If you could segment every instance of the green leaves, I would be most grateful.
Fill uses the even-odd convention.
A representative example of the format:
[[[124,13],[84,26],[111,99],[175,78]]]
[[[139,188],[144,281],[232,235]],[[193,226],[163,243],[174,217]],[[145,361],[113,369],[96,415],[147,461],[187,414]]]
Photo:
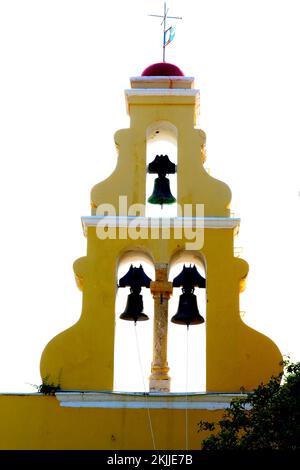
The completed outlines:
[[[261,384],[245,398],[239,398],[232,401],[229,409],[225,411],[222,419],[217,424],[203,421],[198,422],[199,431],[214,431],[216,432],[203,440],[201,446],[203,450],[278,450],[293,450],[300,449],[300,363],[291,363],[287,362],[282,363],[285,367],[284,372],[275,377],[271,377],[270,381],[265,385]]]

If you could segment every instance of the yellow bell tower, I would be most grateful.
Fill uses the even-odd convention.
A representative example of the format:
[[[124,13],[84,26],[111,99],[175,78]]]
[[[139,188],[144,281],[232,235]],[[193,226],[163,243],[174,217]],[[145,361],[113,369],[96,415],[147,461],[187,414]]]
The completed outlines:
[[[205,154],[205,134],[197,125],[200,103],[199,90],[194,88],[194,79],[184,75],[178,67],[167,63],[150,65],[139,77],[131,78],[131,88],[125,91],[127,111],[130,117],[130,128],[117,131],[114,138],[118,154],[117,166],[110,177],[94,186],[91,193],[92,215],[81,218],[87,240],[87,254],[74,263],[75,278],[83,296],[81,317],[77,323],[51,340],[43,352],[41,363],[41,375],[52,383],[59,384],[63,390],[95,390],[112,391],[114,374],[115,300],[118,281],[116,272],[122,259],[147,259],[153,266],[156,274],[150,286],[154,304],[154,340],[152,369],[150,373],[150,390],[165,392],[171,390],[167,357],[168,301],[172,293],[172,279],[168,279],[170,269],[175,262],[200,262],[204,266],[206,281],[206,323],[200,327],[206,328],[206,388],[208,392],[238,392],[242,389],[250,390],[279,370],[281,355],[277,347],[270,339],[243,323],[240,315],[239,296],[245,287],[248,268],[247,262],[234,256],[234,239],[241,221],[230,216],[231,191],[227,185],[209,175],[204,168]],[[158,135],[175,143],[177,151],[177,216],[151,219],[146,212],[147,142]]]
[[[78,322],[52,339],[42,354],[41,365],[44,393],[18,394],[0,394],[0,449],[103,449],[115,451],[149,449],[199,449],[204,434],[198,433],[199,420],[218,421],[235,396],[252,389],[279,371],[281,355],[275,344],[267,337],[247,326],[240,317],[239,297],[244,288],[248,270],[247,262],[234,256],[234,239],[241,220],[231,217],[229,206],[231,195],[228,185],[210,176],[204,169],[205,153],[205,133],[197,127],[199,108],[199,91],[195,89],[193,78],[185,76],[178,67],[164,62],[150,66],[138,77],[131,78],[131,88],[125,91],[127,110],[130,117],[130,128],[116,131],[115,140],[118,156],[117,166],[111,177],[93,187],[91,194],[92,214],[81,218],[87,240],[87,254],[74,263],[75,278],[82,295],[82,313]],[[168,357],[168,331],[171,312],[169,301],[177,287],[182,287],[177,313],[170,320],[181,325],[169,330],[169,340],[175,328],[202,328],[206,333],[206,392],[198,389],[188,393],[171,393],[176,365]],[[143,390],[122,392],[113,390],[116,346],[120,336],[116,328],[124,319],[136,322],[147,318],[148,313],[150,318],[146,324],[153,326],[153,347],[149,346],[149,381]],[[130,290],[125,310],[116,312],[116,295],[124,287]],[[148,308],[143,312],[143,298],[147,289],[148,303],[152,302],[153,318]],[[153,194],[149,196],[149,182],[156,173]],[[198,287],[202,289],[200,313],[197,306]],[[163,154],[151,154],[155,146],[158,141]],[[128,262],[133,264],[125,275],[120,274]],[[174,272],[181,263],[182,272],[174,277]],[[127,372],[132,366],[124,361],[122,366]],[[158,214],[150,211],[149,204],[158,208]],[[168,202],[173,209],[171,213],[164,209]],[[204,354],[200,343],[196,355]],[[199,367],[193,374],[203,374]],[[173,154],[164,148],[175,148]],[[152,265],[152,275],[146,266]]]

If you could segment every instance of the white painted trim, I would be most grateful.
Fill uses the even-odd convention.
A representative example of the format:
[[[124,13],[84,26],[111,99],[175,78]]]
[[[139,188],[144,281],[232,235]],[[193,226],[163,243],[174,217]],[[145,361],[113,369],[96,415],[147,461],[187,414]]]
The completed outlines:
[[[186,395],[169,393],[149,393],[146,395],[143,393],[129,393],[107,392],[57,392],[56,397],[62,407],[95,408],[106,408],[110,409],[114,408],[143,409],[141,408],[160,409],[200,409],[215,410],[228,408],[233,398],[244,397],[247,395],[241,394],[222,394],[190,393]]]
[[[148,401],[140,402],[63,402],[63,401],[59,403],[61,407],[82,408],[95,408],[114,409],[118,408],[127,409],[170,409],[201,409],[212,410],[225,409],[230,407],[230,404],[225,402],[223,403],[215,403],[209,402],[203,403],[185,402],[187,403],[167,402],[146,402]]]
[[[201,92],[197,89],[193,89],[177,88],[173,89],[167,88],[136,88],[134,89],[126,89],[125,92],[126,99],[132,96],[159,96],[157,97],[164,96],[190,96],[198,98]]]
[[[154,87],[159,88],[159,84],[160,85],[165,88],[185,88],[189,89],[193,88],[194,84],[194,77],[178,76],[140,76],[136,77],[131,77],[130,80],[131,86],[133,89],[140,88],[152,88]],[[149,86],[143,86],[144,84]]]
[[[138,226],[144,228],[162,228],[166,227],[189,228],[212,229],[234,229],[238,228],[240,224],[240,218],[222,217],[186,217],[164,218],[158,218],[126,216],[83,216],[81,218],[84,234],[86,235],[88,227],[96,227],[99,225],[110,227],[119,227],[124,228],[129,227],[133,222],[135,226]]]
[[[188,76],[178,76],[180,75],[172,76],[168,76],[164,75],[162,76],[138,76],[130,77],[130,82],[134,81],[141,82],[150,82],[150,81],[154,82],[158,82],[165,81],[167,82],[171,80],[173,81],[186,82],[190,82],[194,81],[194,77]]]

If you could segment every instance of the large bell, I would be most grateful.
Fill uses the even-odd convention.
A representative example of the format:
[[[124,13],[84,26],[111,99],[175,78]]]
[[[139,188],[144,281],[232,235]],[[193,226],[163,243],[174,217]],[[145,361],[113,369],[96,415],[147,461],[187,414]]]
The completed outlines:
[[[120,315],[120,319],[137,322],[138,321],[144,321],[150,319],[147,315],[143,313],[143,302],[142,295],[139,295],[141,294],[135,292],[131,292],[128,296],[125,311]]]
[[[148,198],[148,202],[152,204],[157,204],[161,205],[166,204],[171,204],[177,201],[176,200],[176,199],[172,194],[170,190],[170,183],[169,179],[165,176],[160,176],[154,180],[154,187],[152,195]]]
[[[124,288],[125,287],[130,287],[130,294],[128,295],[126,307],[124,312],[120,316],[121,319],[135,322],[140,321],[148,320],[149,319],[147,315],[143,313],[143,299],[140,293],[142,287],[150,288],[151,279],[146,275],[143,269],[142,265],[135,267],[131,265],[128,271],[119,281],[118,287]]]
[[[177,313],[172,317],[171,321],[174,323],[188,325],[186,326],[204,323],[204,318],[200,315],[197,304],[197,299],[194,293],[194,287],[205,288],[206,286],[206,279],[201,276],[195,265],[187,268],[184,264],[182,271],[173,280],[173,287],[182,287],[182,294],[180,295]]]
[[[199,324],[204,323],[204,318],[200,314],[198,308],[196,295],[190,292],[185,292],[180,295],[178,308],[177,313],[173,316],[171,320],[173,323],[186,325],[186,326]]]

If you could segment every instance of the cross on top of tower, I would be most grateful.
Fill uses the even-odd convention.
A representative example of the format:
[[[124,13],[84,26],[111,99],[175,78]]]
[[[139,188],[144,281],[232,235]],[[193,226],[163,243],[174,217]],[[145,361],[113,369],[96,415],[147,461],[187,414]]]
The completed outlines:
[[[165,1],[164,4],[164,13],[163,15],[159,15],[151,14],[147,16],[162,18],[161,26],[163,26],[163,62],[165,62],[165,49],[168,44],[174,39],[175,33],[175,26],[171,26],[167,29],[167,20],[170,19],[174,19],[178,20],[178,19],[182,20],[182,17],[172,16],[168,16],[169,8],[168,10],[167,5]]]

